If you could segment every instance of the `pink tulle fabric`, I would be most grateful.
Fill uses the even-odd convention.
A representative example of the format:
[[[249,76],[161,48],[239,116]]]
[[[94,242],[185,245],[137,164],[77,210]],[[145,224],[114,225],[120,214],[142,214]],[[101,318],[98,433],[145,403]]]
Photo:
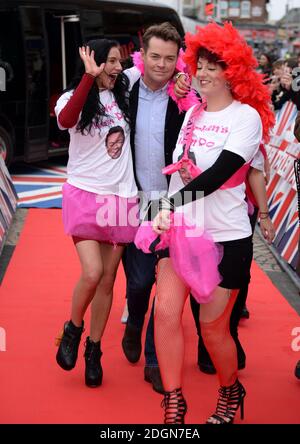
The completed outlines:
[[[174,213],[172,216],[171,228],[160,236],[160,242],[155,246],[155,251],[169,248],[172,264],[176,273],[189,289],[198,303],[209,303],[212,299],[212,294],[217,285],[221,282],[222,278],[218,270],[218,265],[221,260],[223,251],[221,246],[214,243],[213,239],[200,228],[190,222],[183,213]],[[157,234],[153,231],[151,222],[143,222],[139,228],[134,241],[137,248],[141,249],[145,253],[150,253],[150,246],[158,238]]]
[[[175,84],[174,80],[170,80],[169,83],[167,90],[168,94],[177,105],[180,113],[184,111],[186,111],[196,104],[199,103],[199,99],[196,94],[195,90],[191,89],[187,95],[188,96],[179,99],[175,94],[174,90]]]
[[[84,239],[101,241],[116,244],[124,244],[133,242],[139,225],[139,213],[138,202],[136,198],[126,198],[114,195],[100,195],[82,190],[66,182],[63,186],[63,197],[62,212],[64,228],[66,234]]]
[[[174,91],[175,82],[171,79],[168,84],[167,93],[177,105],[180,112],[186,111],[199,102],[199,98],[198,98],[195,90],[191,89],[187,96],[183,98],[177,98]],[[140,52],[138,51],[132,54],[131,56],[133,60],[134,65],[138,68],[142,75],[144,75],[144,63]],[[187,66],[183,59],[184,51],[180,48],[179,54],[176,65],[176,72],[185,72],[188,76]]]

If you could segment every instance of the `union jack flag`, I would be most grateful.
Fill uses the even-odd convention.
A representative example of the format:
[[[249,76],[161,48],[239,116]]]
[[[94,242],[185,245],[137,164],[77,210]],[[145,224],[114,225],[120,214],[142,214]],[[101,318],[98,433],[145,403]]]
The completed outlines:
[[[276,234],[273,243],[277,250],[284,259],[294,267],[296,266],[298,249],[299,229],[297,202],[297,191],[291,187],[289,183],[282,179],[278,174],[273,172],[273,176],[270,182],[270,186],[268,189],[268,200],[270,215],[275,228]]]
[[[31,165],[26,167],[26,171],[24,173],[24,166],[22,167],[22,171],[16,170],[12,173],[12,179],[18,195],[18,206],[21,207],[56,208],[62,208],[62,186],[67,177],[66,166],[61,166],[45,165],[41,167]]]
[[[267,149],[270,163],[272,168],[271,178],[267,188],[267,193],[270,215],[276,231],[276,235],[273,243],[280,255],[294,268],[296,268],[298,256],[299,224],[297,202],[297,191],[294,170],[294,160],[300,157],[300,146],[293,133],[295,120],[297,113],[297,108],[292,102],[288,102],[277,115],[275,128],[269,145]]]

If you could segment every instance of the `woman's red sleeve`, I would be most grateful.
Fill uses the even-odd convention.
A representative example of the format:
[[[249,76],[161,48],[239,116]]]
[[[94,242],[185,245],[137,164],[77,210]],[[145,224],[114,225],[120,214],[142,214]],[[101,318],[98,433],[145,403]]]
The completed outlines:
[[[94,82],[95,77],[89,74],[85,73],[82,78],[79,84],[75,90],[72,96],[69,100],[65,106],[61,111],[58,116],[58,121],[61,126],[65,128],[71,128],[76,125],[77,122],[86,100],[89,92]]]

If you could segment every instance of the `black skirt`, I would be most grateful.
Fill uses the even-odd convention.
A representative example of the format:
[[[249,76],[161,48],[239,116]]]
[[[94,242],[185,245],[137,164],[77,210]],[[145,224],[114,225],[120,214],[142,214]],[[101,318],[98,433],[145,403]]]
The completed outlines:
[[[253,254],[253,250],[252,235],[247,238],[230,241],[219,242],[219,244],[223,246],[223,256],[218,268],[223,280],[219,284],[220,287],[228,289],[239,289],[250,282],[250,271]],[[156,251],[157,259],[159,260],[170,256],[169,249]]]

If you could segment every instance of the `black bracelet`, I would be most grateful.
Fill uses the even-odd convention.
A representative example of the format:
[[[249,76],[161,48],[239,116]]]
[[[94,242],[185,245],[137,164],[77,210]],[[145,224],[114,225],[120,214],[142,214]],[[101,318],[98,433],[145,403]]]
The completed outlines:
[[[175,207],[173,202],[167,198],[165,197],[161,197],[159,201],[159,211],[164,210],[168,210],[172,212],[176,211],[175,210]]]

